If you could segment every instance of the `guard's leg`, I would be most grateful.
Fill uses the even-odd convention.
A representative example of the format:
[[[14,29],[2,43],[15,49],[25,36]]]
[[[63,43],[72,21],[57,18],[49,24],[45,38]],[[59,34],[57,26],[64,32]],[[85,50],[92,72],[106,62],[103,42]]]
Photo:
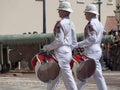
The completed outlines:
[[[62,72],[62,78],[65,85],[67,89],[68,90],[77,90],[77,88],[73,75],[71,70],[69,66],[69,64],[67,69],[67,67],[61,70]]]
[[[77,86],[74,79],[72,71],[70,66],[70,62],[72,58],[71,55],[72,57],[71,53],[65,53],[67,54],[61,57],[63,58],[59,57],[58,59],[60,68],[61,68],[61,75],[66,88],[68,89],[66,90],[78,90],[77,87]]]
[[[86,86],[87,80],[82,80],[84,81],[77,80],[77,84],[78,90],[84,90],[85,86]]]
[[[102,74],[102,69],[101,65],[99,61],[96,61],[96,70],[93,76],[97,85],[98,89],[101,90],[107,90],[107,86],[104,78]]]

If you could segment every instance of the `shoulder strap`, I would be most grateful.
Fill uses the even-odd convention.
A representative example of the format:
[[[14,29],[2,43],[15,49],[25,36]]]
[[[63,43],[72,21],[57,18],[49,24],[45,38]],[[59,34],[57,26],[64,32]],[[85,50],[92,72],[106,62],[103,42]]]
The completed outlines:
[[[68,31],[64,36],[64,38],[65,40],[68,34],[71,30],[72,25],[71,24],[71,20],[69,24],[70,26],[70,27]]]

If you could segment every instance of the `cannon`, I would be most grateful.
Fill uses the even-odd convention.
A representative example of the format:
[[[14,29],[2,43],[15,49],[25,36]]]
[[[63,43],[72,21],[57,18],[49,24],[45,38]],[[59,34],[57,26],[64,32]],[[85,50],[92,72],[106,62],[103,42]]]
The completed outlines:
[[[22,34],[18,35],[0,35],[0,72],[3,73],[8,72],[11,68],[11,61],[9,59],[11,55],[13,58],[16,56],[16,58],[12,60],[16,60],[14,61],[18,60],[16,59],[17,57],[17,55],[20,60],[20,56],[21,58],[22,56],[23,55],[20,55],[25,53],[26,48],[25,47],[29,47],[26,45],[32,46],[30,47],[37,45],[42,45],[48,43],[46,42],[51,42],[51,41],[53,38],[53,34]],[[14,52],[15,50],[15,52],[14,56],[9,53],[10,52]],[[23,50],[24,48],[25,48],[25,50]],[[16,54],[20,54],[18,55]],[[24,54],[23,57],[24,56],[25,56]],[[31,57],[30,55],[29,57]],[[16,52],[17,51],[19,52]],[[28,53],[29,55],[29,52]]]
[[[9,72],[10,69],[11,71],[11,61],[15,63],[15,62],[20,60],[22,59],[26,59],[31,60],[33,55],[34,55],[39,52],[39,51],[42,47],[44,45],[49,43],[54,40],[54,35],[50,33],[46,33],[48,34],[27,34],[5,35],[0,35],[0,72],[3,73]],[[103,39],[103,42],[110,42],[110,43],[114,41],[114,37],[110,35],[105,35]],[[78,33],[77,36],[77,40],[79,41],[83,40],[84,36],[84,34],[82,33]],[[30,52],[34,52],[32,53],[30,55]],[[37,50],[34,50],[35,49]]]

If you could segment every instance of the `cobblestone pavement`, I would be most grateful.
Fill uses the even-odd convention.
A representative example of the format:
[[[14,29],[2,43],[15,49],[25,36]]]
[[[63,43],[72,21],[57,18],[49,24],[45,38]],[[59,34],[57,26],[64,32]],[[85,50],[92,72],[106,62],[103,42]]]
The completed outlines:
[[[28,73],[30,74],[26,73],[9,73],[5,74],[0,74],[0,90],[46,90],[46,83],[44,83],[38,80],[35,75],[34,73]],[[120,71],[116,72],[110,71],[103,71],[103,75],[105,76],[105,80],[106,80],[108,86],[108,90],[120,90]],[[92,77],[88,79],[88,82],[86,86],[85,90],[98,90],[95,83],[94,82],[92,78]],[[60,81],[59,86],[58,84],[57,90],[66,90],[64,85],[62,81]]]

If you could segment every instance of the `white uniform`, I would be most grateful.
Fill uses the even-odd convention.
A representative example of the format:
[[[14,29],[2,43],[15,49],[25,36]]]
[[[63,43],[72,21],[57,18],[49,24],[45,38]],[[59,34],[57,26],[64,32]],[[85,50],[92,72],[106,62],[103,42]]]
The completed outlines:
[[[44,46],[44,50],[46,47],[46,50],[50,50],[49,51],[54,49],[55,55],[58,61],[58,63],[60,67],[60,73],[58,77],[54,80],[50,81],[47,86],[47,90],[55,90],[57,84],[58,84],[60,77],[62,77],[64,83],[67,89],[68,90],[77,90],[77,87],[73,77],[70,65],[70,63],[72,59],[72,50],[74,47],[74,46],[77,42],[76,37],[75,28],[74,24],[70,21],[69,17],[66,17],[64,18],[56,24],[54,29],[55,37],[54,41],[51,44],[47,45]]]
[[[107,88],[106,83],[102,74],[102,70],[101,65],[99,60],[100,60],[102,54],[102,50],[100,46],[102,38],[103,38],[103,32],[105,31],[102,25],[98,20],[97,18],[92,18],[86,26],[85,29],[84,33],[85,35],[85,39],[82,41],[78,42],[78,47],[84,47],[85,51],[85,53],[84,51],[85,55],[95,60],[96,64],[96,70],[93,76],[99,90],[107,90]],[[84,81],[78,81],[78,85],[76,86],[78,86],[78,90],[83,90],[85,86],[86,82],[86,80]]]

